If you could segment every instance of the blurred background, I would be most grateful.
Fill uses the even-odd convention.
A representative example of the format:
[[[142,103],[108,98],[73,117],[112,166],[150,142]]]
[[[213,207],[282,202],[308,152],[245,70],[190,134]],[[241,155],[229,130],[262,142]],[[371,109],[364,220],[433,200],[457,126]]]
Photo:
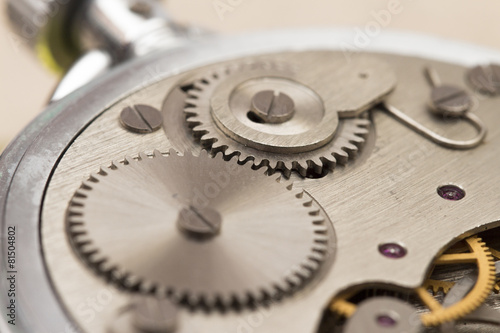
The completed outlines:
[[[384,29],[403,30],[435,35],[451,39],[457,39],[494,48],[500,49],[500,1],[495,0],[340,0],[170,0],[163,3],[174,18],[181,22],[199,25],[221,33],[233,33],[270,29],[281,29],[291,27],[312,27],[363,26],[374,19],[374,13],[388,8],[392,1],[398,1],[401,5],[401,13],[394,17]],[[2,13],[0,17],[0,95],[2,103],[0,110],[0,151],[37,114],[43,109],[47,99],[60,78],[42,67],[28,51],[16,43],[8,24],[4,9],[5,5],[2,0]],[[215,9],[225,8],[224,13]]]

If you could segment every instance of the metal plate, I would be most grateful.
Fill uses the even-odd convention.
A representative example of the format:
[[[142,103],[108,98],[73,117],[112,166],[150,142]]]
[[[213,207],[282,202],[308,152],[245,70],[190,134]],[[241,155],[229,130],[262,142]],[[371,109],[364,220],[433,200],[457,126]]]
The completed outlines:
[[[78,91],[51,107],[34,122],[4,153],[1,160],[1,202],[0,211],[3,232],[8,225],[22,226],[18,233],[18,246],[24,254],[18,258],[19,271],[18,288],[24,297],[18,297],[19,307],[23,309],[18,318],[20,331],[55,332],[64,332],[71,324],[52,289],[41,260],[41,248],[38,234],[40,209],[46,185],[55,165],[75,136],[100,113],[134,90],[139,90],[150,83],[184,70],[224,59],[250,54],[293,49],[339,48],[343,40],[350,40],[350,31],[311,31],[298,33],[293,32],[259,35],[242,38],[217,38],[168,54],[157,54],[130,64],[111,73],[105,78]],[[454,43],[447,43],[447,48],[442,48],[442,40],[413,36],[412,43],[408,43],[408,35],[386,34],[372,43],[371,50],[425,55],[433,58],[472,65],[478,62],[499,61],[500,55],[496,52]],[[486,186],[489,190],[483,193],[492,200],[497,199],[491,179],[484,177],[468,188],[469,193],[479,193]],[[397,131],[407,130],[401,126],[389,125],[394,131],[384,127],[383,123],[389,124],[387,116],[379,113],[375,119],[379,132],[397,138]],[[294,328],[310,331],[319,314],[305,312],[295,324]],[[411,196],[401,183],[395,186],[396,194],[391,194],[393,208],[403,199]],[[66,275],[66,280],[73,284],[74,292],[60,295],[70,298],[75,296],[81,286]],[[66,241],[47,238],[46,242],[63,251]],[[491,165],[478,165],[477,178],[490,171]],[[467,216],[477,218],[478,207],[464,207]],[[487,212],[478,223],[495,221],[499,217]],[[491,157],[491,151],[483,147],[470,153]],[[438,239],[441,243],[427,252],[437,250],[450,240],[451,235]],[[361,229],[363,233],[369,231],[358,223],[347,230],[352,234]],[[453,175],[447,174],[447,178],[472,175],[455,170]],[[301,306],[313,309],[318,306],[317,299],[310,308],[310,302],[301,302]],[[228,327],[234,330],[239,324],[240,318],[235,318]],[[387,156],[395,152],[388,144],[382,151]],[[415,255],[421,263],[427,261],[431,255]],[[413,157],[414,151],[411,146],[401,152]],[[272,321],[284,323],[281,315],[272,315]],[[417,283],[422,277],[417,274],[407,284]],[[354,185],[340,182],[337,186],[354,189]],[[452,165],[462,160],[448,156],[448,160]],[[346,211],[336,211],[332,216],[341,218]],[[199,313],[192,323],[207,319]],[[319,287],[314,294],[309,294],[307,298],[312,299],[321,292]],[[411,275],[406,270],[409,266],[405,265],[400,274]],[[421,180],[416,172],[409,180]],[[431,216],[431,211],[419,216],[423,219]],[[434,186],[438,176],[427,181]],[[380,172],[381,179],[386,179],[388,173]],[[498,136],[494,131],[488,140],[492,140]],[[383,183],[382,189],[386,190],[391,186]],[[80,310],[84,311],[85,304],[78,304]],[[90,322],[95,326],[97,321],[94,316]],[[410,135],[410,142],[420,138]],[[419,227],[417,231],[423,233],[426,229]],[[62,268],[64,261],[56,260]],[[346,269],[339,265],[339,273]],[[322,295],[321,299],[326,299],[331,295]],[[242,314],[246,319],[251,314]],[[312,185],[311,190],[319,191]],[[53,232],[48,236],[57,237]],[[338,248],[345,249],[341,243]],[[350,253],[346,247],[344,253]],[[491,124],[495,119],[488,119]]]

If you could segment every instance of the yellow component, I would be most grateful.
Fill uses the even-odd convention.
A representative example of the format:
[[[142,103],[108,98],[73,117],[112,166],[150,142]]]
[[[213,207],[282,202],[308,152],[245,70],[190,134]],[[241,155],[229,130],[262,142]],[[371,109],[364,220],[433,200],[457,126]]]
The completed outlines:
[[[444,292],[443,293],[447,294],[451,288],[455,285],[455,283],[450,281],[442,281],[438,280],[428,279],[424,284],[423,288],[426,290],[430,290],[434,293],[432,294],[437,294],[440,290]]]
[[[52,52],[49,47],[47,42],[42,38],[36,45],[35,48],[36,53],[38,57],[42,63],[44,65],[49,69],[59,75],[61,75],[64,73],[64,69],[61,67],[59,65],[55,59]]]
[[[345,299],[340,298],[335,300],[331,302],[330,309],[331,311],[348,318],[352,316],[355,312],[357,308],[358,307],[354,304],[350,302]]]
[[[330,305],[330,311],[331,311],[348,318],[352,316],[356,310],[357,306],[354,304],[348,301],[348,299],[355,295],[357,291],[355,290],[351,290],[351,291],[344,294],[335,298],[332,301]]]
[[[473,263],[477,265],[478,269],[478,278],[476,283],[472,290],[459,302],[449,307],[445,308],[427,291],[430,289],[435,292],[442,290],[446,293],[450,290],[454,283],[452,282],[429,280],[421,287],[416,289],[415,291],[425,305],[429,308],[430,312],[421,315],[421,321],[426,326],[437,326],[443,323],[457,320],[469,314],[479,307],[486,299],[494,288],[495,280],[495,271],[494,260],[489,248],[482,241],[480,237],[474,236],[465,240],[465,244],[469,252],[463,253],[456,253],[456,251],[444,254],[435,261],[433,265],[444,265],[468,263]],[[330,310],[348,318],[356,312],[357,305],[348,300],[355,295],[356,291],[352,291],[332,299],[330,306]]]
[[[459,302],[447,308],[442,307],[440,303],[423,287],[416,289],[418,295],[424,303],[431,311],[421,316],[422,323],[426,326],[436,326],[441,324],[459,319],[469,314],[479,307],[486,299],[490,294],[493,289],[495,282],[495,269],[493,257],[490,251],[478,236],[474,236],[464,240],[469,247],[470,253],[451,254],[445,254],[436,260],[435,264],[440,265],[470,263],[475,263],[478,267],[478,278],[476,283],[472,290]]]

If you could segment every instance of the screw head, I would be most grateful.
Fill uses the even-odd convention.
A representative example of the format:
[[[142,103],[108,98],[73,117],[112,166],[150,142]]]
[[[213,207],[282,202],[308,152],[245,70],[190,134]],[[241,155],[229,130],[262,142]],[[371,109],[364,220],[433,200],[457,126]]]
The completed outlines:
[[[198,239],[202,239],[211,238],[219,234],[222,226],[222,218],[218,212],[209,208],[189,206],[182,209],[178,215],[177,226],[187,236]]]
[[[474,67],[468,71],[467,76],[468,79],[473,88],[483,94],[488,94],[493,96],[500,95],[500,65],[492,64],[485,66],[478,66]]]
[[[437,191],[438,195],[444,199],[452,201],[456,201],[460,200],[464,198],[466,194],[464,189],[456,185],[450,185],[445,185],[438,187]]]
[[[295,105],[291,97],[284,93],[278,92],[271,90],[264,90],[255,94],[252,99],[252,112],[265,123],[282,123],[288,121],[293,117],[295,109]]]
[[[160,111],[150,106],[146,105],[133,105],[135,106],[130,106],[123,109],[120,115],[120,121],[123,126],[128,130],[132,132],[139,133],[151,133],[159,129],[162,125],[163,121],[163,117]]]
[[[431,110],[437,115],[449,117],[460,117],[470,110],[473,104],[470,96],[465,90],[458,87],[447,85],[441,85],[433,88],[431,95]]]
[[[407,251],[402,245],[395,243],[386,243],[379,246],[379,252],[384,256],[388,258],[395,259],[399,259],[405,257],[407,253]]]
[[[149,18],[150,17],[152,13],[152,9],[151,4],[147,2],[144,0],[135,0],[130,6],[130,10],[135,13],[145,18]]]

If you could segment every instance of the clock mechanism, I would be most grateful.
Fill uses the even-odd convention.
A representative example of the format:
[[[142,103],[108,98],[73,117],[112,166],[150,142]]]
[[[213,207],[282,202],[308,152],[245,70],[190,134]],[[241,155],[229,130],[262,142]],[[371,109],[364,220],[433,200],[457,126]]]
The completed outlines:
[[[344,53],[335,50],[285,52],[238,58],[200,67],[154,81],[103,110],[71,143],[55,168],[45,194],[41,232],[46,264],[58,296],[82,331],[98,332],[308,332],[312,333],[397,332],[498,332],[500,314],[499,281],[500,265],[499,199],[495,148],[500,140],[499,102],[494,91],[485,89],[485,71],[423,58],[383,53],[361,53],[347,59]],[[98,310],[86,305],[90,293],[110,295]]]

